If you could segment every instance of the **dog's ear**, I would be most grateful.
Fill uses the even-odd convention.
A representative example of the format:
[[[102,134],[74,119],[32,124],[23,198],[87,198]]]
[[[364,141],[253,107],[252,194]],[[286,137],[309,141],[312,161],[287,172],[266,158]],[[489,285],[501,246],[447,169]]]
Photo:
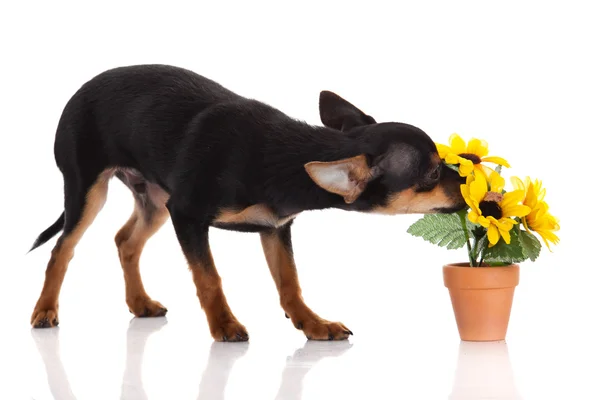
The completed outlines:
[[[353,203],[362,193],[370,180],[377,176],[377,172],[378,168],[370,168],[367,162],[365,155],[358,155],[358,156],[330,162],[322,162],[316,161],[305,164],[305,169],[312,180],[319,186],[325,190],[339,195],[343,197],[346,203]]]
[[[373,117],[366,114],[350,103],[333,92],[327,91],[321,91],[319,101],[319,108],[321,121],[327,127],[342,131],[348,130],[358,126],[362,126],[376,123]]]

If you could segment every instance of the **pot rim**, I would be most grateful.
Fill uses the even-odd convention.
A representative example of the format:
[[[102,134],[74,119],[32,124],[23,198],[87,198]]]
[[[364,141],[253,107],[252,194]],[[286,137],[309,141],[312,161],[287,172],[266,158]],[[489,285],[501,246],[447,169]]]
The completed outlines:
[[[520,266],[517,264],[512,264],[508,266],[492,267],[470,267],[468,263],[460,263],[456,264],[446,264],[443,268],[443,276],[444,284],[447,288],[452,290],[457,289],[461,290],[468,289],[492,289],[513,288],[519,285]]]
[[[444,267],[457,268],[465,268],[484,269],[484,268],[488,269],[509,268],[518,267],[521,265],[517,263],[512,263],[508,265],[502,266],[491,266],[485,263],[480,267],[471,267],[469,262],[452,262],[444,264]]]

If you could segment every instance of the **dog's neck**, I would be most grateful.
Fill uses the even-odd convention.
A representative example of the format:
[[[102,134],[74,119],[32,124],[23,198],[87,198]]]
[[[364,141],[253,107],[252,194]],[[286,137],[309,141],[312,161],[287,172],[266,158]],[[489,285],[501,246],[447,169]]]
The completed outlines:
[[[355,156],[361,154],[359,141],[343,132],[324,127],[317,127],[304,124],[295,124],[289,131],[273,140],[272,152],[266,152],[264,161],[266,177],[268,176],[266,188],[268,195],[275,202],[283,215],[298,213],[303,211],[333,208],[348,210],[360,209],[360,203],[347,205],[342,196],[328,192],[317,185],[309,176],[304,167],[308,163],[314,161],[335,161]]]

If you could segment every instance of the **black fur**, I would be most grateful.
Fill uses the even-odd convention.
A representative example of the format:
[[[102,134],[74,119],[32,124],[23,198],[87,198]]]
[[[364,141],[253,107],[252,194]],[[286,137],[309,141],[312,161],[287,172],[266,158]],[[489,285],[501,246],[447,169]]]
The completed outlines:
[[[321,117],[325,127],[312,126],[292,118],[264,103],[237,95],[213,81],[181,68],[161,65],[141,65],[108,70],[85,83],[68,102],[59,121],[54,149],[57,164],[65,179],[65,210],[59,219],[38,237],[32,249],[42,245],[62,229],[67,235],[80,219],[87,191],[103,171],[112,168],[136,171],[142,178],[133,191],[143,193],[145,184],[156,184],[170,196],[167,206],[183,249],[200,255],[207,244],[208,226],[245,231],[262,231],[264,227],[255,225],[214,223],[214,219],[220,210],[228,208],[241,209],[256,204],[266,204],[281,218],[307,210],[334,208],[363,211],[385,206],[393,194],[415,186],[426,192],[441,182],[439,178],[431,179],[436,151],[433,141],[422,131],[412,125],[397,123],[375,123],[374,119],[331,92],[322,92],[320,99]],[[359,155],[363,154],[378,173],[355,202],[347,204],[341,196],[322,189],[307,174],[304,165],[314,161],[334,161]],[[456,206],[441,211],[449,211],[463,206],[457,183],[445,185],[450,197],[456,198]],[[396,158],[405,156],[408,148],[411,159],[399,168]]]
[[[55,223],[54,223],[37,237],[32,247],[29,251],[33,250],[45,243],[52,238],[62,230],[64,226],[65,218],[65,212],[63,211],[60,216]]]

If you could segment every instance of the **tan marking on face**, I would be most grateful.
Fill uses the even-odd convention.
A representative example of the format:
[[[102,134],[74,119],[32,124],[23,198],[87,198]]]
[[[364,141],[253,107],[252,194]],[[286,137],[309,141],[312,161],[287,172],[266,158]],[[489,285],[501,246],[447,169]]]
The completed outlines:
[[[253,205],[241,210],[222,210],[213,222],[216,222],[226,224],[251,224],[269,227],[279,227],[285,225],[298,214],[291,215],[284,218],[279,218],[268,206],[261,204]]]
[[[421,214],[434,213],[437,208],[453,207],[457,204],[448,196],[439,183],[434,189],[428,192],[417,192],[412,188],[406,190],[398,193],[391,196],[387,206],[377,208],[372,211],[375,213],[387,215],[406,214]]]

